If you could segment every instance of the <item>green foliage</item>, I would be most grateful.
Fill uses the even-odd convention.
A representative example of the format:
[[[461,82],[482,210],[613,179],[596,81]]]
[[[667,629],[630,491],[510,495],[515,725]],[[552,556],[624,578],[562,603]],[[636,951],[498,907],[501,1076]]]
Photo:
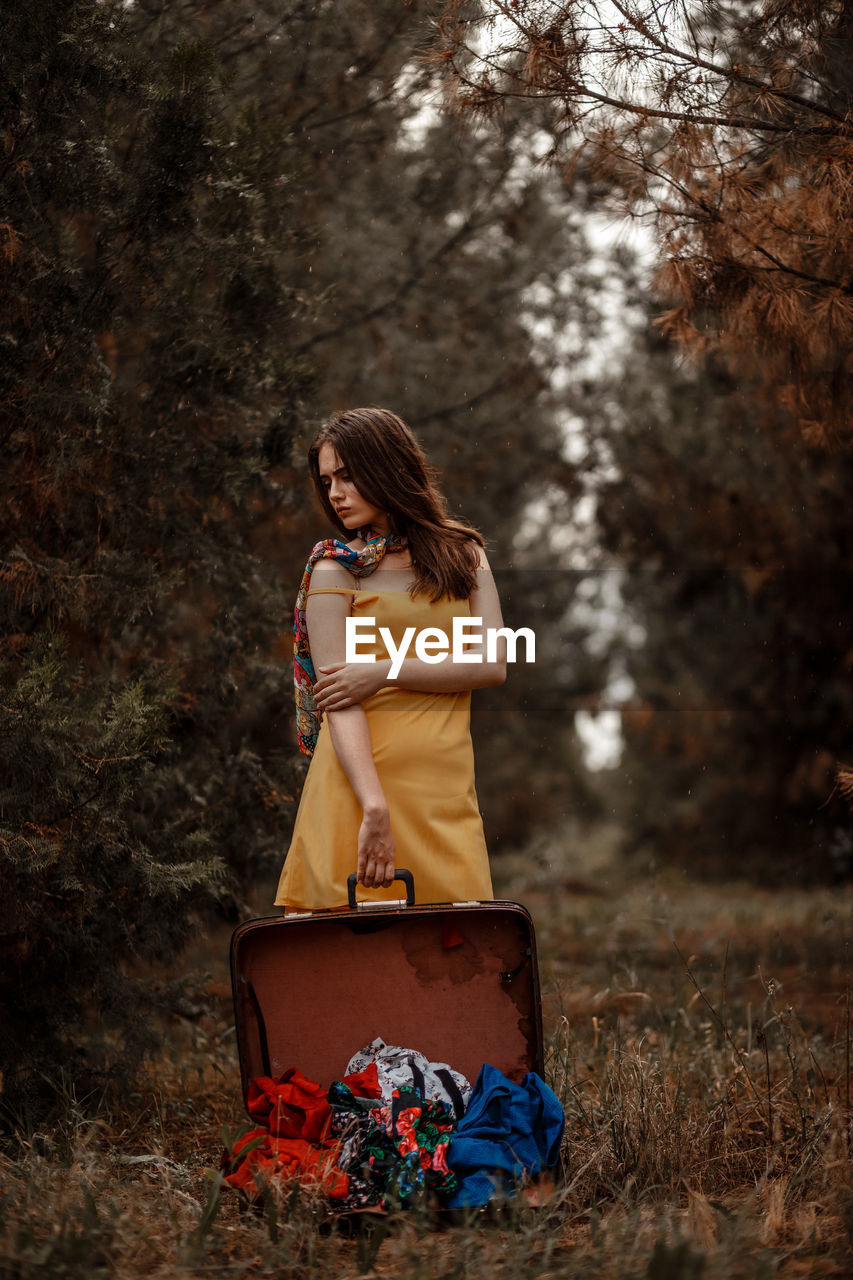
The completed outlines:
[[[168,962],[209,908],[234,912],[236,894],[274,884],[297,790],[287,642],[294,589],[312,541],[326,532],[307,499],[305,470],[294,464],[319,416],[340,403],[387,403],[410,419],[443,469],[451,504],[484,528],[505,563],[528,500],[555,468],[566,478],[547,375],[548,344],[530,340],[534,286],[554,300],[566,262],[583,258],[582,237],[555,207],[553,182],[525,163],[531,132],[516,121],[494,140],[463,131],[434,109],[432,77],[412,57],[428,31],[428,5],[212,5],[50,0],[31,12],[7,5],[0,61],[9,92],[3,108],[5,205],[0,221],[3,427],[4,508],[0,514],[0,611],[3,903],[3,1001],[13,1009],[0,1059],[9,1104],[34,1081],[69,1070],[84,1092],[144,1048],[151,1007],[171,992],[146,977],[146,964]],[[530,789],[508,765],[507,734],[492,734],[481,762],[480,784],[493,826],[524,838],[538,811],[512,800]],[[520,688],[506,697],[516,735],[542,701]],[[566,593],[548,593],[541,624],[559,627]],[[565,767],[560,756],[539,792],[565,790]],[[580,287],[566,321],[584,314]],[[546,265],[537,250],[546,239],[554,248]],[[517,584],[516,626],[527,603]],[[554,717],[558,688],[538,729]]]
[[[299,402],[307,371],[294,372],[275,329],[301,305],[285,276],[290,194],[283,183],[258,178],[272,144],[245,115],[231,128],[224,107],[227,85],[210,45],[182,40],[158,57],[147,55],[124,5],[57,2],[9,13],[4,25],[3,72],[10,89],[5,108],[5,231],[3,421],[5,504],[0,521],[0,680],[2,779],[0,810],[2,1001],[7,1010],[0,1061],[8,1105],[41,1078],[68,1069],[85,1090],[118,1065],[135,1061],[150,1036],[147,1013],[167,992],[144,978],[141,963],[173,959],[201,912],[233,896],[234,875],[279,842],[277,827],[287,806],[271,727],[287,699],[274,649],[283,608],[273,566],[260,562],[251,541],[279,500],[263,464],[266,423]],[[249,312],[258,308],[267,325],[252,325]]]
[[[221,1207],[221,1191],[224,1178],[224,1173],[220,1170],[211,1176],[208,1194],[197,1225],[187,1243],[187,1252],[188,1260],[197,1264],[203,1260],[204,1255],[212,1228]]]

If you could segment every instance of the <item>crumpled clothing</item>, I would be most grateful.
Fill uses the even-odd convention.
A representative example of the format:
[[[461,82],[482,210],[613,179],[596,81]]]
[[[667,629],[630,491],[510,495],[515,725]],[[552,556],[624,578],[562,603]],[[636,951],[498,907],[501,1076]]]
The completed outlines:
[[[251,1200],[260,1200],[269,1187],[288,1184],[294,1180],[310,1191],[316,1191],[331,1199],[340,1201],[349,1194],[349,1177],[339,1166],[340,1144],[332,1140],[319,1145],[302,1139],[274,1137],[262,1128],[255,1128],[239,1139],[231,1150],[223,1153],[222,1166],[226,1173],[224,1181],[233,1188],[244,1193]],[[241,1159],[241,1152],[247,1147],[251,1148]]]
[[[450,1194],[444,1196],[444,1203],[451,1208],[483,1205],[496,1196],[512,1197],[521,1182],[534,1177],[557,1162],[565,1121],[563,1110],[558,1098],[536,1073],[527,1073],[520,1084],[512,1082],[492,1065],[484,1064],[476,1081],[465,1116],[458,1122],[447,1153],[447,1163],[458,1179],[458,1187]]]
[[[340,1165],[351,1177],[347,1207],[363,1207],[368,1205],[403,1206],[432,1195],[450,1195],[457,1182],[447,1165],[446,1152],[454,1127],[454,1116],[444,1103],[427,1101],[409,1087],[399,1090],[387,1104],[370,1106],[370,1100],[356,1097],[346,1082],[335,1082],[329,1089],[329,1098],[333,1105],[333,1131],[342,1138]]]
[[[343,1080],[332,1082],[328,1092],[328,1099],[332,1109],[332,1133],[341,1143],[340,1167],[350,1173],[350,1190],[345,1209],[361,1208],[381,1203],[383,1192],[378,1180],[374,1181],[371,1176],[361,1177],[358,1172],[361,1166],[361,1154],[368,1136],[377,1126],[372,1114],[381,1100],[376,1064],[372,1063],[362,1072],[349,1075]]]
[[[309,1190],[321,1191],[330,1198],[341,1200],[350,1193],[349,1179],[340,1166],[342,1145],[332,1134],[332,1111],[324,1088],[292,1067],[279,1078],[257,1077],[249,1083],[247,1106],[250,1114],[260,1125],[235,1142],[234,1148],[223,1152],[222,1168],[226,1170],[225,1182],[251,1199],[261,1198],[267,1186],[288,1183],[296,1179]],[[372,1106],[381,1097],[375,1069],[350,1078],[353,1086],[373,1096]]]
[[[366,1100],[378,1100],[382,1098],[382,1091],[379,1081],[378,1069],[376,1062],[372,1061],[361,1071],[349,1073],[344,1077],[342,1081],[334,1082],[329,1091],[329,1103],[334,1106],[331,1094],[336,1085],[343,1085],[349,1092],[351,1096]]]
[[[483,1205],[496,1196],[512,1196],[522,1181],[533,1178],[556,1163],[565,1123],[559,1100],[534,1072],[517,1085],[488,1063],[481,1069],[464,1116],[458,1122],[446,1102],[427,1098],[409,1085],[385,1095],[388,1081],[380,1056],[330,1086],[328,1093],[293,1069],[277,1080],[262,1076],[249,1084],[249,1112],[264,1125],[242,1136],[222,1157],[226,1183],[252,1199],[260,1199],[271,1186],[289,1186],[294,1180],[334,1201],[338,1212],[373,1206],[393,1208],[437,1198],[449,1208]],[[390,1047],[390,1053],[427,1061],[422,1054]],[[388,1049],[380,1039],[367,1048]],[[359,1053],[349,1065],[358,1065]]]
[[[267,1077],[258,1077],[249,1083],[247,1106],[250,1115],[273,1135],[282,1138],[300,1138],[310,1142],[323,1142],[330,1132],[331,1112],[325,1091],[320,1085],[306,1078],[298,1070],[291,1068],[277,1080]]]
[[[444,1103],[458,1119],[464,1112],[471,1096],[471,1084],[463,1075],[442,1062],[430,1062],[421,1052],[397,1046],[389,1046],[379,1037],[352,1056],[347,1067],[347,1075],[362,1072],[372,1063],[376,1064],[382,1097],[389,1104],[395,1091],[406,1088],[412,1089],[426,1100]]]

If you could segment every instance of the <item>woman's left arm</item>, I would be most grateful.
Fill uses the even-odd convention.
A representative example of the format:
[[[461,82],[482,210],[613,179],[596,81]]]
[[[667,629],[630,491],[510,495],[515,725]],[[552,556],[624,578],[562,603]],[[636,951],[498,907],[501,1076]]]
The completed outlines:
[[[500,603],[494,579],[485,554],[481,549],[476,586],[469,599],[471,617],[481,619],[481,641],[466,642],[465,654],[481,658],[479,662],[455,662],[450,654],[441,663],[427,663],[416,657],[405,657],[394,680],[390,676],[391,662],[389,658],[362,664],[332,664],[319,668],[314,690],[315,701],[324,711],[337,710],[364,700],[385,686],[425,692],[457,692],[503,684],[506,678],[506,640],[498,635],[493,657],[488,656],[486,635],[503,627]]]

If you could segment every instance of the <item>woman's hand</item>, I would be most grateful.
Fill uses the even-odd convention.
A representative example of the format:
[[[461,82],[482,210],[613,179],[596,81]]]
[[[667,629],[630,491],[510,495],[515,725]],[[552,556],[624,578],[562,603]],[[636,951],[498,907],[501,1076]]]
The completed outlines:
[[[390,662],[380,660],[372,663],[335,663],[319,666],[313,692],[316,705],[323,712],[337,711],[364,701],[384,686]]]
[[[358,849],[357,881],[368,888],[388,887],[393,882],[395,867],[395,843],[391,829],[389,812],[387,807],[380,809],[365,809],[359,832]]]

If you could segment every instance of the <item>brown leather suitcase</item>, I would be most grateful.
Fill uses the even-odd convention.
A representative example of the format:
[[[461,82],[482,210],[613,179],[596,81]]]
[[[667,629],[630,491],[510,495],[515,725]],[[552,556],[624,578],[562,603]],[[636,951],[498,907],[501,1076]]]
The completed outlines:
[[[397,875],[407,886],[407,899],[383,904],[355,903],[355,876],[350,879],[350,906],[339,910],[253,919],[236,928],[231,941],[231,967],[236,1026],[244,1099],[253,1077],[278,1077],[291,1066],[325,1087],[344,1075],[350,1056],[376,1038],[422,1052],[429,1060],[447,1063],[473,1082],[486,1061],[516,1081],[529,1071],[543,1072],[542,1018],[534,927],[529,913],[518,903],[501,901],[417,904],[411,875],[401,870]]]

